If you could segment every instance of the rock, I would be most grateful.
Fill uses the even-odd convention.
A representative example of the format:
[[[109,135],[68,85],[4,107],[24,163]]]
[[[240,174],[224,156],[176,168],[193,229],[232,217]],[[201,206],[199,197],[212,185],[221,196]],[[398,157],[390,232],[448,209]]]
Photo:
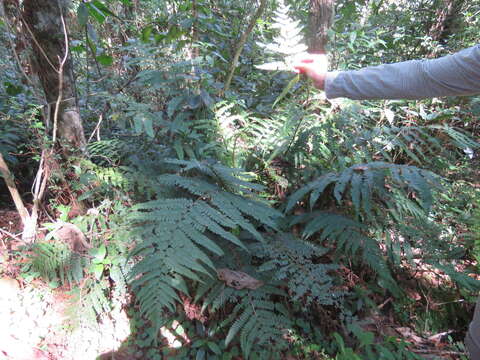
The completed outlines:
[[[16,280],[11,278],[3,277],[4,278],[0,278],[0,299],[12,300],[17,298],[19,294],[20,290],[20,288],[19,284]]]

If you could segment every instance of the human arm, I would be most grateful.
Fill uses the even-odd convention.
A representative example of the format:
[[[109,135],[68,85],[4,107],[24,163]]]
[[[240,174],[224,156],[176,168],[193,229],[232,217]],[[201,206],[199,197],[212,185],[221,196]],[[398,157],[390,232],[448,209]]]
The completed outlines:
[[[327,98],[333,98],[344,97],[352,99],[419,99],[433,97],[463,95],[469,95],[480,93],[480,44],[449,56],[428,60],[416,60],[365,68],[353,71],[327,72],[319,67],[315,67],[313,62],[304,63],[302,59],[294,65],[298,72],[302,72],[313,79],[318,88],[325,89]]]

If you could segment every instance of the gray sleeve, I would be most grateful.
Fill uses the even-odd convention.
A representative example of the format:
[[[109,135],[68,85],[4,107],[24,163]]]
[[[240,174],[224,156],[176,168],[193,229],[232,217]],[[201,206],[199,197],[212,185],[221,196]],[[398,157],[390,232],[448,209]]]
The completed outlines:
[[[325,88],[327,98],[333,98],[344,97],[352,99],[419,99],[433,97],[480,94],[480,44],[451,55],[431,60],[416,60],[370,67],[355,71],[329,72],[326,77]]]

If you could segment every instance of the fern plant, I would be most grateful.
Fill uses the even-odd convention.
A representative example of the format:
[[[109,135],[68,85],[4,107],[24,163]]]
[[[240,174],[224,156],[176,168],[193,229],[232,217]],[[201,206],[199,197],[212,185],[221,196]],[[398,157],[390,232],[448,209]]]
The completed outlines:
[[[329,306],[341,311],[344,292],[335,288],[334,272],[338,266],[328,263],[326,255],[327,250],[302,241],[289,234],[280,234],[261,243],[253,243],[248,246],[250,252],[235,253],[235,264],[241,264],[242,270],[262,281],[263,285],[254,290],[243,289],[239,290],[226,286],[224,282],[211,278],[203,278],[195,289],[195,302],[201,305],[202,314],[208,314],[208,332],[224,331],[225,346],[228,346],[239,340],[244,358],[277,359],[276,352],[288,349],[290,345],[286,340],[295,326],[293,321],[294,317],[308,317],[313,306]],[[229,257],[216,260],[219,266],[228,266],[231,261]]]
[[[279,352],[288,347],[288,343],[284,340],[288,328],[292,326],[291,317],[287,310],[281,302],[272,302],[271,297],[272,293],[278,293],[278,290],[265,286],[253,291],[244,291],[239,296],[238,302],[229,316],[225,319],[224,323],[232,323],[225,340],[226,346],[238,335],[243,354],[248,360],[253,347],[261,354],[259,358],[272,359],[277,358],[272,356],[272,352]]]
[[[290,6],[281,1],[275,13],[272,27],[278,31],[278,35],[266,44],[258,43],[259,46],[263,48],[266,53],[271,53],[273,58],[282,59],[256,66],[257,69],[273,71],[292,71],[296,55],[303,53],[307,50],[307,46],[303,44],[302,29],[300,25],[300,21],[295,21],[289,16]],[[272,104],[273,108],[281,101],[300,80],[300,76],[298,75],[290,80]]]
[[[278,282],[287,286],[292,301],[301,303],[304,309],[308,309],[308,307],[314,303],[324,305],[334,305],[340,307],[343,294],[340,290],[334,290],[334,279],[332,274],[338,269],[338,265],[315,260],[321,258],[329,252],[326,248],[323,248],[296,238],[291,234],[280,234],[273,240],[265,244],[252,245],[252,250],[257,256],[265,261],[261,265],[258,270],[270,275],[271,281]]]
[[[430,172],[413,166],[376,162],[351,166],[340,173],[327,173],[292,194],[286,206],[286,212],[290,211],[308,194],[311,213],[293,217],[291,225],[304,224],[303,235],[305,239],[314,238],[322,242],[326,241],[335,244],[337,255],[347,254],[351,259],[360,250],[363,261],[377,273],[382,282],[382,287],[392,290],[398,294],[398,289],[390,274],[389,264],[384,257],[379,244],[385,243],[389,257],[403,257],[413,266],[413,247],[425,250],[423,261],[443,271],[459,284],[469,289],[475,289],[479,284],[466,275],[456,271],[450,263],[452,259],[452,251],[448,249],[447,243],[438,230],[432,231],[429,216],[432,207],[434,190],[441,188],[439,177]],[[327,205],[344,212],[344,215],[315,209]],[[329,200],[336,200],[336,205],[329,204]],[[402,261],[395,261],[399,266]]]
[[[290,71],[292,68],[291,63],[294,58],[294,56],[307,50],[307,46],[303,43],[302,28],[299,21],[293,20],[289,14],[291,9],[290,5],[286,5],[284,1],[280,1],[274,17],[272,20],[273,24],[272,27],[277,30],[277,34],[272,41],[266,44],[258,44],[269,53],[277,57],[281,57],[282,61],[277,61],[255,66],[259,69],[266,70],[283,70]]]
[[[462,151],[469,148],[473,150],[478,148],[479,144],[464,134],[458,129],[445,125],[411,126],[392,126],[377,126],[360,131],[357,136],[353,137],[348,140],[347,147],[351,147],[360,148],[362,152],[369,161],[373,158],[380,157],[390,162],[395,162],[402,159],[406,159],[419,165],[425,165],[433,162],[437,159],[439,155],[446,158],[452,157],[449,152]]]
[[[132,287],[135,292],[143,313],[157,325],[167,309],[174,312],[176,303],[180,300],[178,293],[188,294],[187,281],[200,281],[200,276],[213,276],[216,265],[212,260],[212,256],[224,256],[226,244],[230,243],[246,251],[246,246],[236,234],[239,230],[247,231],[256,241],[263,241],[263,236],[256,230],[257,224],[271,228],[276,228],[276,221],[281,214],[257,200],[253,194],[262,188],[249,182],[241,171],[203,162],[170,160],[166,162],[177,167],[177,174],[162,174],[155,179],[165,192],[161,198],[133,206],[129,221],[132,227],[132,236],[139,241],[131,255],[139,260],[131,270]]]
[[[371,217],[373,209],[380,210],[385,208],[393,212],[398,210],[397,201],[399,194],[407,199],[411,196],[415,199],[415,203],[421,206],[424,211],[428,212],[432,204],[432,189],[440,187],[439,177],[430,172],[413,166],[392,164],[381,162],[373,162],[371,163],[355,165],[339,173],[327,173],[295,192],[290,198],[286,207],[286,211],[290,211],[305,195],[310,194],[309,202],[312,209],[323,193],[332,188],[333,196],[340,205],[348,193],[354,209],[355,217]],[[414,213],[413,205],[410,212]],[[372,206],[375,201],[377,206]]]
[[[307,239],[316,235],[321,242],[331,245],[335,245],[335,251],[338,256],[343,256],[347,255],[350,259],[359,259],[358,255],[360,255],[361,260],[371,268],[378,276],[383,287],[387,288],[394,293],[399,294],[399,290],[392,276],[388,265],[384,258],[378,242],[373,238],[368,235],[369,227],[361,223],[338,214],[316,211],[303,216],[295,217],[290,225],[305,224],[303,235]]]
[[[83,279],[83,269],[85,266],[85,258],[78,254],[72,252],[68,244],[56,242],[50,243],[39,242],[34,245],[32,250],[31,263],[34,272],[38,272],[41,277],[47,281],[61,285],[72,284],[77,283]]]
[[[310,209],[314,209],[315,205],[327,191],[341,206],[347,199],[351,201],[354,216],[358,221],[349,218],[343,215],[320,211],[316,211],[292,218],[292,225],[300,223],[304,224],[303,236],[308,239],[317,234],[320,241],[334,242],[337,254],[348,254],[352,259],[359,251],[364,262],[370,266],[379,276],[384,286],[398,293],[398,290],[391,276],[388,265],[382,255],[378,242],[369,235],[372,229],[365,221],[375,224],[380,216],[384,216],[386,211],[394,217],[404,210],[409,215],[425,212],[429,211],[432,201],[432,186],[439,186],[438,179],[432,173],[410,166],[376,162],[372,163],[355,165],[340,173],[328,173],[300,189],[291,196],[285,209],[288,213],[299,201],[309,194]],[[412,192],[415,196],[415,201],[408,199]]]

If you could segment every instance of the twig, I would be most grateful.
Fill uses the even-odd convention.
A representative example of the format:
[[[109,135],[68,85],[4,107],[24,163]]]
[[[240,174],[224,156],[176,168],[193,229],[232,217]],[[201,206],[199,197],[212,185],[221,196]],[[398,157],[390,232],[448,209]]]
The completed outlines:
[[[458,303],[462,303],[466,301],[465,299],[460,299],[458,300],[453,301],[438,303],[434,303],[434,306],[441,306],[449,304]]]
[[[65,53],[63,58],[60,63],[58,71],[59,79],[59,91],[55,108],[54,117],[53,140],[54,145],[56,141],[56,137],[59,109],[60,111],[60,104],[62,100],[63,92],[63,72],[65,64],[68,58],[69,51],[68,36],[65,22],[64,17],[62,11],[60,15],[64,32],[65,48]]]
[[[377,308],[380,310],[386,305],[394,299],[391,297],[389,297],[389,298],[385,300],[382,304],[380,304]]]
[[[18,237],[18,235],[13,234],[1,228],[0,227],[0,232],[18,241],[22,241],[22,239]]]
[[[43,149],[41,157],[40,166],[36,177],[34,182],[36,186],[35,187],[35,191],[33,192],[34,196],[34,205],[36,201],[40,201],[43,197],[46,187],[47,181],[49,177],[50,173],[47,158],[48,155],[45,149],[44,151]]]
[[[38,42],[35,36],[29,27],[22,15],[21,18],[21,19],[24,25],[32,38],[32,39],[37,46],[42,55],[44,56],[47,62],[54,70],[58,72],[58,71],[51,61],[50,60],[48,56],[45,52],[41,45]]]
[[[431,354],[450,355],[466,355],[466,353],[464,352],[452,351],[438,350],[430,349],[432,350],[413,349],[412,351],[416,353],[423,354]]]
[[[88,143],[89,143],[97,131],[97,137],[98,141],[100,141],[99,130],[99,128],[102,122],[103,118],[103,114],[100,114],[98,122],[97,122],[96,126],[90,136],[87,142]]]

